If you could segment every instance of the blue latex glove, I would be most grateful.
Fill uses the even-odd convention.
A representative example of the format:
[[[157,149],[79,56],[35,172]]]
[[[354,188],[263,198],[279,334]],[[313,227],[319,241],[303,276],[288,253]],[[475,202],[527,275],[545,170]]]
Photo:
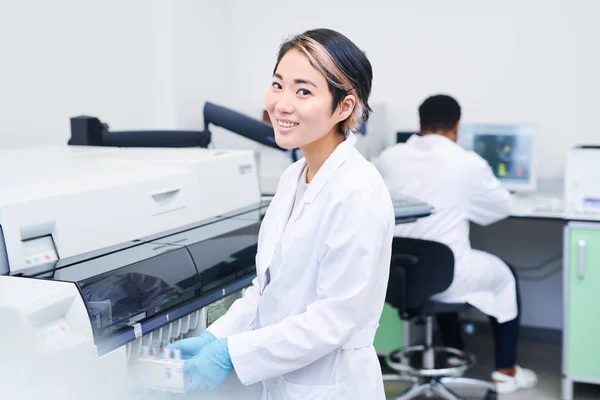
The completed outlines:
[[[192,379],[186,388],[187,392],[198,391],[209,391],[214,390],[221,385],[233,369],[233,365],[229,353],[227,340],[226,338],[213,341],[204,347],[200,354],[184,362],[184,372]]]
[[[180,349],[183,358],[190,358],[195,356],[199,354],[203,349],[207,345],[217,339],[211,332],[205,330],[199,335],[195,337],[188,338],[174,342],[168,346],[172,351],[176,349]]]

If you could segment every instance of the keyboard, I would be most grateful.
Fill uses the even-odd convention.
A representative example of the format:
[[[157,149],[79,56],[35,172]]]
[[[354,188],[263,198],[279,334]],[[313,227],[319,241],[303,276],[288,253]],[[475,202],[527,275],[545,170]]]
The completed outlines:
[[[562,199],[554,197],[546,197],[518,198],[518,197],[514,199],[513,208],[513,214],[520,215],[543,216],[559,215],[564,213],[564,209]]]
[[[431,215],[434,211],[432,206],[424,202],[412,197],[407,196],[393,201],[396,222],[411,222],[417,219]]]

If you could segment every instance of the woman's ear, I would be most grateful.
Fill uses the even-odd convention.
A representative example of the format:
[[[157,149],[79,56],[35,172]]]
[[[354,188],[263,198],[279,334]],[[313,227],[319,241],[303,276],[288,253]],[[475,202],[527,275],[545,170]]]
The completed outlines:
[[[338,121],[339,122],[346,120],[352,113],[354,110],[356,103],[356,99],[354,95],[347,95],[339,106]]]

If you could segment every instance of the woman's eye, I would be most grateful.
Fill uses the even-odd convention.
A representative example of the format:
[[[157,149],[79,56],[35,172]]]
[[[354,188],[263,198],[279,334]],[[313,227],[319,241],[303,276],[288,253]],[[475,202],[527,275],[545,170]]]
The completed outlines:
[[[273,82],[272,85],[272,87],[276,89],[280,89],[282,88],[280,84],[277,82]]]
[[[311,94],[311,92],[306,89],[300,89],[298,92],[298,94],[303,95],[301,96],[306,96]]]

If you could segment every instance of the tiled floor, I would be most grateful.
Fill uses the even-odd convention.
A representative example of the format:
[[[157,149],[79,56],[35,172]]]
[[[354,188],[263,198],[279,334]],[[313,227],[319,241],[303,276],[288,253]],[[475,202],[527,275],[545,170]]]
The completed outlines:
[[[537,373],[540,381],[536,388],[498,397],[502,400],[560,400],[561,386],[561,346],[557,343],[553,343],[534,341],[521,341],[519,348],[519,364],[526,368],[530,368]],[[489,375],[493,368],[493,361],[492,350],[493,342],[490,337],[482,335],[474,335],[466,338],[468,350],[474,353],[477,359],[477,365],[465,376],[481,379],[489,379]],[[576,384],[574,400],[600,400],[600,386]],[[386,392],[389,399],[393,399],[407,384],[386,383]]]

